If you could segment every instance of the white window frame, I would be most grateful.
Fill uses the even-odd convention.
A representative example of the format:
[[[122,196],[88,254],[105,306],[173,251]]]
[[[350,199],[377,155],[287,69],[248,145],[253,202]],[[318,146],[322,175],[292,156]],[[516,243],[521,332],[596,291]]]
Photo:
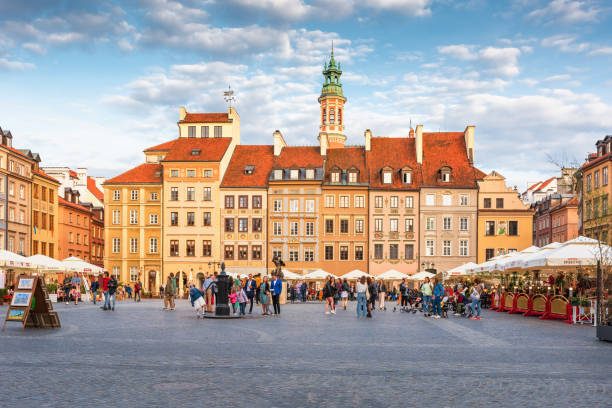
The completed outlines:
[[[305,225],[305,235],[308,236],[314,236],[314,222],[306,222]]]
[[[131,254],[135,254],[138,253],[138,238],[132,237],[130,239],[130,252]]]
[[[155,237],[151,237],[149,241],[149,253],[155,254],[158,253],[158,239]]]
[[[273,225],[273,235],[278,236],[282,235],[282,222],[274,222]]]
[[[469,256],[469,241],[467,240],[460,240],[460,256]]]
[[[449,240],[444,240],[443,243],[443,256],[452,256],[452,242]]]
[[[468,231],[469,229],[469,221],[468,217],[461,217],[460,220],[460,231]]]
[[[398,208],[399,202],[399,197],[397,196],[390,196],[390,201],[389,199],[390,207],[391,208]]]
[[[313,199],[306,199],[305,202],[305,212],[308,213],[314,213],[315,211],[315,200]]]
[[[426,256],[435,256],[435,240],[426,240]]]
[[[290,201],[289,199],[290,208],[290,212],[294,213],[299,212],[299,200],[297,199],[291,199]]]
[[[282,200],[278,199],[273,201],[273,211],[276,212],[282,212]]]
[[[138,210],[130,210],[130,225],[137,225],[138,223]]]
[[[130,195],[131,200],[133,201],[137,201],[138,199],[138,191],[137,189],[135,190],[131,190]]]
[[[150,214],[150,219],[149,223],[153,225],[157,225],[158,223],[158,214]]]
[[[452,195],[450,194],[445,194],[444,193],[442,203],[443,201],[443,206],[451,206],[452,204]]]
[[[429,206],[435,206],[435,194],[426,194],[426,205]]]
[[[396,218],[390,218],[389,221],[389,232],[398,232],[399,228],[398,223],[399,225],[399,220]]]
[[[121,249],[121,242],[120,238],[113,238],[112,243],[112,253],[120,253]]]
[[[293,236],[298,236],[299,234],[299,223],[294,221],[290,222],[290,235]]]
[[[113,210],[112,213],[112,219],[113,225],[120,225],[121,223],[121,211],[119,210]]]
[[[335,202],[335,196],[333,195],[326,195],[325,198],[325,208],[334,208]]]
[[[117,201],[120,200],[120,190],[114,190],[113,193],[113,200]]]
[[[357,208],[364,208],[365,204],[365,197],[361,195],[359,195],[354,197],[354,207]]]
[[[468,206],[469,204],[469,195],[465,194],[461,194],[463,195],[460,195],[460,206]]]
[[[451,231],[452,229],[452,217],[443,217],[443,230],[447,231]]]
[[[435,217],[427,217],[426,220],[426,231],[434,231],[436,222]]]
[[[340,208],[349,208],[350,206],[350,196],[346,195],[341,195],[339,205],[340,203]]]

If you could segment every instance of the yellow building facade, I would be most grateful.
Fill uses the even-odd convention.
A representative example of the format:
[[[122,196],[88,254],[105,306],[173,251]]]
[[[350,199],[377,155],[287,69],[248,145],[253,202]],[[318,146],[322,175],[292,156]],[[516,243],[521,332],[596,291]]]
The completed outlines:
[[[522,250],[532,245],[533,237],[533,212],[528,205],[524,204],[520,198],[519,192],[506,186],[504,177],[497,172],[493,171],[478,181],[479,190],[478,199],[478,263],[482,263],[491,258],[506,253]]]
[[[58,241],[59,237],[58,228],[58,190],[60,186],[60,182],[38,169],[38,163],[36,163],[32,171],[32,255],[39,254],[45,255],[54,258],[58,258]]]

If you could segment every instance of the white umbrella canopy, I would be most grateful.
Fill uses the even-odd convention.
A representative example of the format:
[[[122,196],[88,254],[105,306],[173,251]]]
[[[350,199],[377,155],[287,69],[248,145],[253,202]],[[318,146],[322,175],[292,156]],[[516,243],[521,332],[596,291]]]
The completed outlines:
[[[546,268],[548,267],[557,269],[562,268],[574,268],[577,266],[596,266],[598,259],[607,258],[612,255],[612,248],[607,245],[590,238],[581,236],[566,242],[559,247],[553,250],[543,252],[529,261],[529,268]]]
[[[341,276],[340,278],[350,280],[357,280],[359,279],[363,276],[368,277],[372,277],[372,276],[358,269],[355,269]]]
[[[63,265],[69,270],[70,270],[82,273],[91,273],[96,274],[103,273],[104,269],[96,265],[94,265],[84,261],[77,257],[70,257],[62,260]]]
[[[332,274],[321,269],[317,269],[317,270],[311,272],[307,274],[302,276],[302,279],[307,280],[323,280],[327,279],[328,276],[331,276],[337,278],[336,276]]]
[[[540,250],[540,248],[536,246],[531,246],[517,253],[513,253],[513,256],[504,259],[500,261],[499,265],[500,271],[505,271],[516,268],[520,268],[522,264],[522,260],[529,255],[534,253]]]
[[[303,278],[303,276],[285,269],[282,269],[283,277],[283,279],[288,280],[299,280]]]
[[[536,259],[555,249],[559,248],[562,244],[554,242],[540,248],[538,252],[528,254],[522,258],[520,265],[521,269],[530,269],[534,259]]]
[[[495,261],[496,262],[498,257],[494,257],[487,261],[477,265],[470,269],[471,274],[472,273],[476,273],[476,274],[489,272],[491,268],[495,265]]]
[[[0,265],[11,268],[35,268],[38,266],[27,258],[20,255],[7,250],[0,250]]]
[[[446,272],[446,276],[462,276],[470,274],[470,272],[468,272],[478,265],[472,262],[468,262],[468,263],[461,265],[450,270]]]
[[[395,280],[410,279],[410,275],[408,275],[399,271],[392,269],[376,276],[377,281],[378,280]]]
[[[408,279],[418,281],[423,280],[426,278],[432,278],[436,275],[433,273],[425,271],[422,271],[418,273],[410,276]]]
[[[41,254],[37,254],[26,258],[34,264],[38,265],[38,268],[44,271],[59,272],[63,272],[67,270],[67,269],[63,262],[58,260]]]

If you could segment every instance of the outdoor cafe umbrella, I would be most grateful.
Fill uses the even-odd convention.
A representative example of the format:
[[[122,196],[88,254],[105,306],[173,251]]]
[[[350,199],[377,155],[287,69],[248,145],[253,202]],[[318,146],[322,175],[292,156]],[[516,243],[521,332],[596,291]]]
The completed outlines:
[[[282,269],[283,277],[283,279],[288,280],[299,280],[303,278],[302,275],[300,275],[298,274],[285,269]]]
[[[15,268],[32,269],[37,267],[37,265],[27,258],[20,255],[7,250],[0,250],[0,265],[9,268]]]
[[[436,275],[433,273],[431,273],[426,271],[422,271],[409,277],[408,279],[418,281],[424,280],[426,278],[432,278]]]
[[[597,261],[612,255],[612,248],[605,244],[601,243],[594,239],[581,236],[564,243],[556,249],[549,251],[545,251],[530,259],[527,266],[530,268],[553,269],[560,269],[569,268],[574,269],[578,266],[597,266]]]
[[[70,257],[62,260],[63,265],[69,270],[75,271],[81,273],[91,273],[95,275],[99,274],[104,272],[104,269],[96,265],[94,265],[84,261],[77,257]]]
[[[65,272],[67,269],[65,265],[60,261],[56,259],[41,254],[37,254],[26,258],[33,264],[38,265],[38,269],[43,271],[54,272]]]
[[[531,264],[531,260],[537,258],[543,254],[556,249],[563,245],[557,242],[553,242],[541,248],[537,252],[529,254],[523,257],[520,265],[521,269],[529,269]]]
[[[376,277],[377,280],[396,280],[409,279],[410,277],[411,276],[401,272],[394,269],[391,269],[378,275]]]
[[[332,274],[321,269],[317,269],[317,270],[311,272],[303,276],[302,275],[302,279],[307,280],[323,280],[327,279],[328,276],[331,276],[337,278],[336,276]]]
[[[345,274],[340,277],[341,279],[354,280],[358,280],[362,277],[372,277],[372,276],[358,269],[355,269]]]
[[[462,276],[470,274],[470,270],[474,268],[477,264],[476,264],[472,262],[468,262],[468,263],[461,265],[450,270],[446,272],[446,276],[449,277]]]
[[[513,256],[504,259],[499,262],[499,267],[501,271],[505,272],[512,269],[520,268],[522,264],[522,260],[523,260],[528,256],[540,250],[540,248],[536,246],[531,246],[517,253],[513,253]]]

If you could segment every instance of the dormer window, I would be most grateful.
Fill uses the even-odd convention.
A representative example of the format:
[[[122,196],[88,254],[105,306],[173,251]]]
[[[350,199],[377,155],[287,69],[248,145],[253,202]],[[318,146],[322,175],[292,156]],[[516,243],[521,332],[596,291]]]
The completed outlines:
[[[385,167],[382,171],[382,183],[385,184],[392,184],[392,169],[389,167]]]
[[[403,168],[402,167],[401,174],[403,184],[411,184],[412,182],[412,169],[409,167],[407,166]]]
[[[299,170],[297,169],[291,169],[290,172],[290,179],[295,180],[297,180],[299,177]]]
[[[254,171],[254,167],[256,166],[251,165],[247,165],[244,170],[244,174],[248,175],[252,175]]]
[[[283,170],[281,169],[276,169],[278,170],[274,170],[274,179],[277,180],[282,180],[283,176]]]
[[[306,179],[314,179],[315,174],[315,170],[313,169],[306,169]]]
[[[338,171],[333,171],[331,174],[331,182],[334,183],[339,183],[340,181],[340,172]]]
[[[439,178],[441,182],[447,183],[451,181],[451,168],[447,166],[443,167],[442,167],[439,172],[440,176]]]
[[[348,174],[348,179],[349,183],[357,183],[357,179],[358,173],[357,171],[350,171]]]
[[[191,156],[199,156],[201,152],[201,149],[192,149],[191,152]]]

